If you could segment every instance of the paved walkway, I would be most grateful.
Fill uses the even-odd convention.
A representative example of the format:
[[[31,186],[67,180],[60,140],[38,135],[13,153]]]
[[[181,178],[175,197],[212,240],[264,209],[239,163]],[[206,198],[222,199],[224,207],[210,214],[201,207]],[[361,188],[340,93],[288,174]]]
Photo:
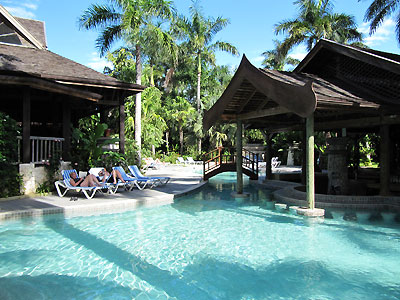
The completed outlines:
[[[187,166],[169,165],[156,170],[150,170],[145,174],[148,176],[166,176],[171,177],[170,182],[166,185],[159,186],[152,189],[145,189],[141,191],[136,189],[130,192],[125,191],[121,187],[116,194],[112,195],[97,193],[93,198],[89,200],[81,193],[70,191],[62,198],[57,195],[44,196],[24,197],[12,200],[6,200],[0,201],[0,220],[11,219],[29,216],[37,216],[47,214],[62,213],[67,216],[90,215],[96,214],[120,212],[145,206],[147,207],[157,205],[172,203],[175,198],[183,195],[203,185],[202,181],[202,174],[195,173],[195,166]],[[77,196],[79,201],[70,201],[71,196]]]

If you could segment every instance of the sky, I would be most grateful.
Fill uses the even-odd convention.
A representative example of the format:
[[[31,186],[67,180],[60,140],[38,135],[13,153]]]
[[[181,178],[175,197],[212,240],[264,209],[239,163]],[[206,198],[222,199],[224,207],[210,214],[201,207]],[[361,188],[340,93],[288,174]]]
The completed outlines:
[[[214,41],[225,41],[235,45],[240,53],[240,57],[235,57],[229,54],[219,52],[216,56],[218,65],[228,65],[234,68],[238,66],[243,54],[257,67],[261,67],[262,52],[274,49],[273,39],[283,40],[283,36],[276,36],[274,32],[274,25],[284,20],[295,18],[299,9],[293,4],[294,0],[202,0],[200,3],[203,8],[203,15],[215,18],[219,16],[229,19],[230,24],[217,34]],[[104,58],[100,58],[94,43],[99,33],[94,30],[79,30],[78,19],[92,3],[104,3],[104,0],[70,0],[66,1],[44,0],[0,0],[0,4],[4,6],[11,14],[15,16],[44,21],[46,29],[48,49],[56,53],[99,71],[103,70],[105,65],[110,64]],[[393,17],[386,20],[379,28],[374,35],[370,36],[368,24],[363,21],[365,12],[372,0],[333,0],[334,7],[333,12],[344,13],[354,16],[360,32],[364,33],[364,42],[371,48],[382,51],[400,54],[400,47],[395,38],[395,24]],[[174,4],[178,12],[187,15],[191,0],[175,0]],[[304,45],[294,49],[290,55],[301,60],[308,53]]]

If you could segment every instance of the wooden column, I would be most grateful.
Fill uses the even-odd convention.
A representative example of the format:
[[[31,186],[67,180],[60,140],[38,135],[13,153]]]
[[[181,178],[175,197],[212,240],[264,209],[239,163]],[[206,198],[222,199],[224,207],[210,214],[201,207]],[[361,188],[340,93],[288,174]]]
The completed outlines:
[[[306,138],[307,146],[306,177],[306,186],[307,196],[306,196],[309,209],[315,209],[315,197],[314,174],[314,113],[306,119]]]
[[[22,162],[25,163],[29,163],[31,160],[30,139],[31,117],[31,105],[30,88],[26,87],[23,91],[22,120]]]
[[[390,194],[390,144],[389,129],[389,125],[381,125],[380,128],[381,143],[380,144],[380,195],[385,196]]]
[[[272,150],[272,134],[267,134],[267,147],[265,155],[266,155],[266,179],[268,180],[272,179],[272,169],[271,164],[272,154],[271,156]]]
[[[306,185],[306,175],[307,171],[306,171],[307,153],[307,141],[306,130],[303,130],[302,133],[303,140],[302,145],[302,168],[301,179],[301,183],[302,185]]]
[[[62,157],[64,161],[70,161],[71,157],[70,155],[71,145],[71,108],[70,103],[65,98],[63,102],[63,113],[62,117],[63,121],[62,125],[63,137],[64,138],[63,149]]]
[[[354,167],[355,177],[356,181],[358,179],[358,175],[360,160],[360,146],[359,148],[360,139],[358,133],[355,137],[354,146]]]
[[[119,110],[119,140],[120,138],[119,145],[119,149],[120,153],[124,154],[125,152],[125,108],[124,101],[122,100],[120,101]]]
[[[243,192],[243,180],[242,159],[242,121],[237,119],[236,143],[236,159],[237,179],[237,194],[242,194]]]

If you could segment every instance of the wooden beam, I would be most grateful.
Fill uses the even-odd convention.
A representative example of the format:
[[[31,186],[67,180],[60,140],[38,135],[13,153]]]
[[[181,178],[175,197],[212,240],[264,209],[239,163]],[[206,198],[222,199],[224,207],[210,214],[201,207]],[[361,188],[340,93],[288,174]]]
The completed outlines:
[[[63,94],[92,101],[96,102],[103,97],[102,95],[95,93],[80,90],[75,88],[67,87],[61,84],[34,77],[22,77],[16,76],[0,75],[0,84],[7,85],[20,85],[29,86],[36,89],[43,90],[60,94]]]
[[[315,177],[314,170],[314,114],[311,114],[306,120],[306,136],[307,148],[306,177],[306,194],[308,206],[309,209],[315,209],[315,190],[314,175]]]
[[[119,145],[119,149],[120,153],[124,154],[125,152],[125,106],[123,101],[124,100],[120,101],[119,110],[119,140],[120,138]]]
[[[69,102],[65,99],[63,99],[62,106],[63,109],[62,114],[62,121],[63,121],[62,125],[63,139],[64,137],[63,150],[62,157],[64,161],[70,161],[71,157],[70,155],[71,145],[71,107]]]
[[[380,130],[381,141],[380,146],[380,196],[386,196],[390,194],[390,144],[389,125],[381,125]]]
[[[271,101],[267,96],[266,99],[261,102],[261,103],[257,108],[257,110],[262,110],[266,104],[270,101]]]
[[[315,127],[318,130],[325,130],[341,128],[359,128],[372,127],[376,126],[385,125],[400,124],[400,115],[390,115],[392,116],[376,117],[372,117],[355,119],[355,118],[345,120],[335,121],[326,121],[316,122]]]
[[[23,114],[22,121],[22,162],[25,163],[29,163],[31,160],[30,140],[31,114],[31,105],[30,92],[30,88],[24,88],[23,93],[23,99],[22,116]]]
[[[244,121],[242,120],[247,120],[257,118],[261,118],[263,117],[276,115],[283,114],[289,112],[289,110],[283,107],[277,106],[279,107],[270,108],[259,111],[256,111],[243,114],[236,115],[232,114],[223,114],[221,117],[222,120],[233,120],[238,119]]]
[[[248,98],[244,100],[239,108],[238,107],[237,114],[240,114],[243,110],[244,108],[252,98],[255,94],[257,91],[255,88],[251,94],[247,97]]]
[[[243,179],[242,158],[242,121],[238,119],[237,121],[236,142],[236,160],[237,180],[237,194],[242,194],[243,192]]]

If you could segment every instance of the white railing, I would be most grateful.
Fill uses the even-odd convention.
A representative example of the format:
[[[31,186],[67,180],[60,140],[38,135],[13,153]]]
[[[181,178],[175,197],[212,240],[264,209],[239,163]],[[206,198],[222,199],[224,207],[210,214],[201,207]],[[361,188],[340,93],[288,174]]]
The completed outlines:
[[[46,137],[30,136],[31,154],[31,162],[37,164],[44,163],[48,162],[50,157],[57,153],[62,153],[64,138],[50,137]],[[18,137],[18,162],[21,162],[21,149],[22,137]]]

